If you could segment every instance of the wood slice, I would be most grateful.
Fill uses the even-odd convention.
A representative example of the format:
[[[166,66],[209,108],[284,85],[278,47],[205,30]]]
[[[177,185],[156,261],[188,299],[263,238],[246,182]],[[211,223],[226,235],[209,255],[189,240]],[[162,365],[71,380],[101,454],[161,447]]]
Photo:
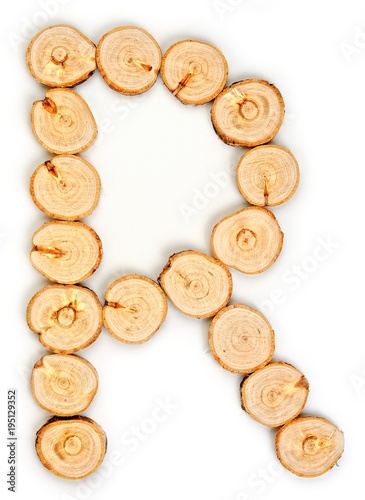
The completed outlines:
[[[69,155],[56,156],[42,164],[36,169],[31,178],[30,185],[30,190],[33,201],[38,207],[42,211],[52,218],[64,220],[79,220],[91,214],[98,204],[100,192],[100,179],[98,174],[94,167],[85,160],[77,156]]]
[[[97,66],[102,76],[111,88],[116,91],[126,95],[134,95],[142,93],[150,89],[156,81],[161,65],[161,50],[155,39],[146,30],[133,26],[121,26],[106,33],[100,40],[97,46],[96,56]]]
[[[41,427],[37,433],[35,447],[40,460],[43,465],[54,474],[60,477],[74,480],[81,479],[95,472],[103,461],[106,452],[107,444],[106,434],[103,430],[96,422],[89,418],[82,416],[76,416],[72,418],[65,418],[53,417],[46,424]]]
[[[53,221],[44,224],[36,231],[33,237],[33,248],[31,252],[31,260],[33,267],[51,281],[66,284],[74,284],[83,281],[93,274],[99,266],[102,258],[102,245],[100,239],[93,229],[86,225],[80,222]]]
[[[223,307],[229,302],[232,292],[232,278],[230,273],[222,263],[202,253],[194,251],[184,251],[171,256],[167,264],[159,277],[159,282],[167,295],[176,308],[186,315],[198,318],[205,318],[213,316]]]
[[[183,40],[172,45],[166,52],[162,60],[161,75],[165,85],[183,104],[201,105],[214,99],[222,90],[226,84],[228,73],[228,66],[225,58],[219,49],[212,45],[194,40]]]
[[[285,148],[274,145],[267,145],[257,147],[244,154],[239,163],[237,169],[237,181],[238,187],[242,195],[250,204],[258,206],[276,206],[288,201],[295,192],[299,183],[300,174],[297,161],[292,153]]]
[[[71,354],[89,346],[98,338],[102,329],[102,307],[96,294],[91,290],[82,286],[53,284],[43,288],[34,295],[27,306],[27,322],[30,329],[38,335],[41,343],[51,351],[63,354]]]
[[[228,266],[232,267],[246,274],[258,274],[268,269],[276,260],[281,252],[283,241],[283,234],[275,217],[269,210],[259,207],[249,207],[232,214],[217,223],[213,230],[211,240],[213,255],[218,259]]]
[[[94,44],[78,30],[70,26],[64,25],[55,25],[46,28],[39,32],[31,41],[27,49],[26,55],[27,65],[33,77],[41,83],[50,87],[72,87],[88,79],[96,71],[95,52],[96,48]]]
[[[323,418],[313,417],[300,417],[288,423],[278,431],[276,438],[276,447],[277,455],[281,463],[285,467],[291,472],[302,477],[314,477],[319,476],[329,471],[337,462],[341,457],[344,450],[344,436],[342,431],[338,429],[335,425]]]
[[[209,328],[209,341],[210,349],[214,357],[223,368],[232,372],[239,373],[250,373],[262,367],[271,361],[274,352],[275,346],[275,336],[270,324],[266,318],[259,312],[247,306],[240,304],[236,304],[221,309],[213,319]]]
[[[34,399],[40,407],[49,412],[59,416],[71,416],[81,413],[87,409],[91,403],[97,391],[98,385],[98,376],[96,370],[89,362],[78,356],[74,355],[50,354],[42,357],[34,366],[31,378],[31,385]]]
[[[34,102],[31,114],[31,120],[33,132],[36,138],[42,146],[50,152],[56,154],[61,154],[66,153],[73,154],[77,154],[89,148],[96,138],[97,132],[97,125],[88,105],[80,95],[71,89],[54,88],[46,91],[44,100]]]
[[[247,378],[243,380],[241,387],[241,399],[243,409],[252,417],[260,423],[269,427],[278,427],[285,424],[299,415],[305,406],[309,392],[309,383],[303,374],[291,365],[283,362],[276,362],[268,365],[253,373]]]
[[[264,80],[250,79],[236,83],[222,91],[215,99],[212,110],[212,120],[214,128],[221,139],[229,145],[252,147],[269,142],[277,133],[282,123],[284,116],[284,101],[279,91],[275,86]]]
[[[135,275],[128,275],[117,280],[110,285],[105,294],[105,305],[103,309],[103,316],[104,326],[114,338],[123,342],[133,344],[139,344],[144,342],[151,338],[154,333],[159,329],[166,317],[167,311],[167,298],[159,285],[150,279],[143,276]]]

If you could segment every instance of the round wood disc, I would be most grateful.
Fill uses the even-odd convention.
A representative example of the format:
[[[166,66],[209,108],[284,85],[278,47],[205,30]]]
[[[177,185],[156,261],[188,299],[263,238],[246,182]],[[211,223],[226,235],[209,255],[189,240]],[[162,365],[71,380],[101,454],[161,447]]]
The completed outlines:
[[[242,195],[250,204],[258,206],[276,206],[288,201],[295,192],[298,186],[300,174],[297,161],[290,151],[282,147],[274,145],[267,145],[257,147],[244,154],[239,163],[237,169],[237,181],[238,187]]]
[[[66,284],[74,284],[83,281],[93,274],[100,264],[102,256],[102,247],[100,239],[93,229],[86,225],[80,222],[53,221],[44,224],[37,230],[33,237],[33,248],[31,252],[31,260],[33,267],[51,281]]]
[[[229,145],[252,147],[269,142],[277,133],[282,123],[284,116],[284,101],[279,91],[275,86],[264,80],[249,79],[236,83],[222,91],[215,99],[212,110],[212,121],[215,129],[220,138]]]
[[[38,430],[35,444],[37,453],[42,464],[49,470],[56,475],[63,478],[75,480],[84,478],[97,470],[104,458],[107,446],[107,439],[104,431],[96,422],[89,418],[82,416],[76,416],[72,418],[65,418],[53,417],[43,426]]]
[[[211,240],[213,255],[218,259],[228,266],[232,267],[246,274],[258,274],[268,269],[276,260],[281,252],[283,241],[283,234],[275,217],[269,210],[259,207],[249,207],[230,215],[217,223],[213,230]]]
[[[275,340],[274,333],[268,320],[259,312],[247,306],[240,304],[236,304],[221,309],[211,322],[209,330],[209,341],[210,349],[214,357],[223,368],[232,372],[241,373],[250,373],[269,363],[272,358],[275,347]]]
[[[109,286],[105,294],[105,305],[103,309],[103,319],[105,327],[113,337],[125,343],[138,344],[147,341],[160,327],[166,317],[167,311],[167,300],[165,295],[161,288],[158,284],[146,277],[137,275],[128,275],[117,280]]]
[[[133,95],[142,93],[150,89],[156,81],[161,65],[161,50],[155,39],[146,30],[133,26],[121,26],[110,31],[101,38],[97,46],[96,56],[97,66],[101,74],[104,79],[112,89],[126,95]]]
[[[344,450],[344,434],[335,425],[323,418],[313,417],[300,417],[288,423],[278,431],[276,439],[276,447],[277,455],[283,466],[287,468],[290,472],[302,477],[314,477],[319,476],[329,471],[337,462],[341,457]]]
[[[51,413],[60,416],[71,416],[81,413],[87,409],[91,403],[97,391],[98,385],[98,376],[96,370],[89,362],[78,356],[74,355],[50,354],[42,357],[35,365],[32,372],[31,385],[34,398],[40,407]]]
[[[42,164],[36,169],[31,178],[30,185],[30,190],[33,201],[38,207],[42,211],[52,218],[64,220],[78,220],[90,215],[98,204],[100,192],[100,178],[95,168],[85,160],[77,156],[71,155],[56,156]]]
[[[97,339],[102,329],[102,307],[96,294],[88,288],[74,285],[51,284],[43,288],[34,295],[27,306],[27,322],[30,329],[38,335],[41,343],[51,351],[63,354],[70,354],[87,347]]]
[[[97,132],[97,126],[94,118],[87,104],[81,96],[72,89],[54,88],[46,91],[44,100],[34,102],[31,114],[31,119],[33,132],[36,138],[42,146],[50,152],[56,154],[61,154],[65,153],[76,154],[86,150],[94,142]]]
[[[213,316],[223,307],[229,302],[232,292],[232,278],[230,273],[222,263],[202,253],[194,251],[185,251],[172,255],[159,277],[159,282],[167,295],[176,308],[186,315],[198,318],[205,318]]]
[[[70,26],[64,25],[55,25],[46,28],[41,31],[31,40],[26,52],[27,65],[33,77],[41,83],[50,87],[71,87],[88,79],[96,71],[95,52],[96,49],[94,44],[78,30]]]
[[[278,427],[285,424],[299,415],[305,406],[309,392],[309,385],[307,380],[303,374],[291,365],[283,362],[276,362],[268,365],[251,374],[248,378],[244,379],[241,388],[241,396],[242,406],[248,414],[260,423],[269,427]]]
[[[183,104],[201,105],[214,99],[224,87],[226,83],[228,74],[228,66],[226,60],[221,51],[212,45],[194,40],[183,40],[172,45],[165,53],[162,62],[161,71],[161,75],[166,86]]]

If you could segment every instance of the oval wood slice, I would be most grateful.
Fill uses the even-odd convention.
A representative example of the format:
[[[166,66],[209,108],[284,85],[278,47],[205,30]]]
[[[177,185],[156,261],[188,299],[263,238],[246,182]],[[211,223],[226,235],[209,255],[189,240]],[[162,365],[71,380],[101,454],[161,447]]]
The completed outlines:
[[[228,66],[225,58],[219,49],[209,44],[194,40],[183,40],[172,45],[165,53],[162,62],[161,71],[161,75],[165,85],[183,104],[201,105],[214,99],[222,90],[226,84],[228,73]]]
[[[291,472],[302,477],[314,477],[319,476],[329,471],[337,462],[341,457],[344,450],[344,436],[342,431],[337,428],[334,424],[322,418],[314,417],[300,417],[288,423],[278,431],[276,439],[276,447],[277,455],[281,463],[285,467]]]
[[[53,284],[43,288],[34,295],[27,306],[27,322],[30,329],[38,335],[41,343],[51,351],[63,354],[71,354],[89,346],[98,338],[102,329],[102,307],[96,294],[91,290],[82,286]]]
[[[137,275],[128,275],[117,280],[110,285],[105,294],[105,305],[103,309],[103,321],[105,327],[113,337],[125,343],[138,344],[145,342],[159,329],[166,317],[167,311],[167,298],[159,285],[153,281],[145,277]]]
[[[209,330],[209,343],[210,349],[214,357],[223,368],[232,372],[241,373],[250,373],[262,367],[271,361],[275,347],[275,337],[271,326],[267,319],[259,312],[247,306],[240,304],[236,304],[221,309],[211,322]]]
[[[40,407],[49,412],[59,416],[71,416],[81,413],[89,407],[97,391],[98,385],[98,376],[94,367],[87,361],[76,355],[48,354],[42,357],[34,366],[31,378],[31,385],[34,399]]]
[[[72,418],[65,418],[53,417],[43,426],[38,430],[35,444],[37,453],[42,464],[54,474],[60,477],[73,480],[81,479],[95,472],[103,461],[106,452],[107,444],[106,434],[103,430],[96,422],[89,418],[82,416],[77,416]]]
[[[95,54],[96,48],[94,44],[78,30],[70,26],[64,25],[55,25],[46,28],[38,33],[31,41],[27,49],[26,58],[28,67],[33,77],[41,83],[50,87],[72,87],[88,79],[96,70]]]
[[[102,76],[111,88],[116,91],[126,95],[133,95],[142,93],[150,89],[156,81],[161,65],[161,50],[155,39],[146,30],[133,26],[121,26],[110,31],[101,38],[97,46],[96,56],[97,66]]]
[[[79,220],[91,214],[98,204],[100,192],[100,179],[98,174],[94,167],[85,160],[77,156],[71,155],[59,155],[42,164],[36,169],[31,178],[30,185],[30,190],[33,201],[37,205],[39,209],[52,218],[63,220]]]
[[[279,91],[275,86],[264,80],[250,79],[236,83],[222,91],[215,99],[212,110],[212,119],[213,125],[219,137],[229,145],[251,147],[267,143],[276,135],[280,128],[284,117],[284,101]]]
[[[60,88],[54,88],[46,91],[44,100],[34,102],[31,114],[31,120],[33,132],[36,138],[42,146],[50,152],[56,154],[61,154],[66,153],[73,154],[77,154],[84,151],[91,146],[95,139],[97,134],[97,125],[88,105],[80,95],[73,90]]]
[[[99,266],[102,258],[102,247],[100,239],[93,229],[86,225],[80,222],[53,221],[44,224],[37,230],[33,237],[33,248],[31,252],[31,260],[33,267],[51,281],[66,284],[74,284],[83,281],[92,275]]]
[[[299,415],[305,406],[309,392],[309,383],[303,374],[291,365],[283,362],[276,362],[268,365],[258,370],[247,378],[243,380],[241,387],[241,396],[242,406],[247,413],[261,424],[270,427],[278,427],[285,424]]]
[[[214,256],[228,266],[232,267],[246,274],[258,274],[268,269],[276,260],[281,252],[283,241],[283,234],[275,217],[269,210],[259,207],[249,207],[230,215],[217,223],[213,230],[211,240],[212,251]]]
[[[198,318],[205,318],[213,316],[223,307],[229,302],[232,292],[232,278],[230,273],[222,263],[202,253],[194,251],[185,251],[172,255],[159,277],[159,282],[167,295],[176,308],[186,315]]]
[[[237,181],[238,187],[242,195],[250,204],[258,206],[276,206],[288,201],[295,192],[299,183],[300,174],[297,161],[293,154],[288,150],[282,147],[274,145],[266,145],[257,147],[244,154],[239,163],[237,169]]]

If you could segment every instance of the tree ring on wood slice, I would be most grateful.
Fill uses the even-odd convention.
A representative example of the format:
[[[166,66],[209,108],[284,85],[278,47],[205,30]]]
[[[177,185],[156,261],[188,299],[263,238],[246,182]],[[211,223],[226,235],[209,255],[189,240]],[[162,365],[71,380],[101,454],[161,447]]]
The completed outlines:
[[[146,277],[137,275],[128,275],[117,280],[110,285],[105,294],[105,305],[103,309],[103,321],[105,327],[113,337],[125,343],[138,344],[145,342],[159,329],[166,317],[167,311],[167,299],[162,289],[158,284]]]
[[[213,316],[223,307],[229,302],[232,292],[232,279],[231,274],[225,266],[220,262],[202,253],[194,251],[184,251],[171,256],[167,264],[159,277],[159,282],[167,295],[176,308],[186,315],[198,318],[205,318]]]
[[[214,99],[222,90],[226,84],[228,73],[228,66],[225,58],[221,51],[212,45],[194,40],[183,40],[172,45],[166,52],[163,57],[161,69],[161,75],[165,85],[183,104],[201,105]]]
[[[142,93],[150,89],[156,81],[161,65],[161,50],[155,39],[146,30],[133,26],[124,26],[113,29],[102,36],[97,46],[96,55],[97,66],[102,76],[111,88],[116,91],[126,95],[133,95]]]
[[[98,385],[98,376],[96,370],[89,362],[78,356],[74,355],[50,354],[42,357],[34,366],[31,379],[31,385],[34,399],[42,408],[49,412],[59,416],[71,416],[81,413],[89,407],[97,391]]]
[[[265,365],[270,362],[274,353],[275,345],[275,336],[270,324],[266,318],[259,312],[247,306],[240,304],[236,304],[222,308],[213,319],[210,325],[208,338],[210,349],[214,357],[223,368],[232,372],[239,373],[250,373]]]
[[[81,222],[53,221],[44,224],[36,231],[33,237],[33,248],[31,252],[31,260],[33,267],[49,280],[64,284],[74,284],[83,281],[93,274],[100,264],[102,257],[102,247],[100,239],[94,230]]]
[[[248,378],[244,379],[241,385],[241,399],[243,409],[252,417],[260,423],[269,427],[278,427],[285,424],[299,415],[305,406],[309,392],[309,383],[303,374],[291,365],[283,362],[275,362],[267,365],[251,374]]]
[[[53,284],[45,287],[36,293],[29,302],[27,309],[27,322],[30,329],[38,335],[41,343],[51,351],[63,354],[71,354],[89,346],[99,337],[102,327],[102,307],[96,294],[91,290],[82,286]]]
[[[212,251],[214,256],[228,266],[232,267],[246,274],[258,274],[268,269],[276,260],[281,252],[283,241],[283,234],[275,217],[269,210],[259,207],[249,207],[232,214],[218,222],[213,230],[211,240]]]
[[[96,48],[94,44],[77,29],[66,25],[55,25],[46,28],[38,33],[31,41],[28,46],[26,55],[27,65],[32,75],[36,80],[45,85],[51,87],[71,87],[80,83],[88,79],[96,70],[95,54]]]
[[[258,206],[276,206],[288,201],[295,192],[298,186],[300,174],[297,161],[290,151],[282,147],[274,145],[265,145],[253,149],[244,154],[239,163],[237,169],[237,181],[238,187],[242,195],[250,204]]]
[[[96,422],[89,418],[82,416],[76,416],[71,418],[67,418],[53,417],[43,426],[38,430],[35,444],[37,453],[42,464],[49,470],[56,475],[63,478],[75,480],[84,478],[97,470],[104,458],[107,446],[107,440],[105,432]]]
[[[54,157],[39,166],[32,175],[30,183],[30,190],[33,201],[38,207],[42,211],[52,218],[64,220],[78,220],[90,215],[98,204],[100,192],[100,178],[95,168],[85,160],[77,156],[64,154]]]
[[[284,101],[279,91],[275,86],[264,80],[250,79],[236,83],[225,89],[216,97],[212,109],[212,119],[213,125],[219,137],[229,145],[251,147],[267,143],[276,135],[280,128],[284,117]]]
[[[73,154],[77,154],[86,150],[95,140],[97,133],[97,125],[88,105],[82,97],[72,89],[54,88],[46,91],[44,100],[34,102],[31,114],[31,119],[33,132],[36,138],[42,146],[50,152],[56,154],[61,154],[66,153]]]
[[[309,416],[307,417],[300,417],[288,423],[278,431],[276,438],[276,447],[277,455],[281,463],[285,467],[291,472],[302,477],[317,477],[329,471],[337,462],[341,457],[344,450],[344,436],[342,431],[337,428],[334,424],[323,418]]]

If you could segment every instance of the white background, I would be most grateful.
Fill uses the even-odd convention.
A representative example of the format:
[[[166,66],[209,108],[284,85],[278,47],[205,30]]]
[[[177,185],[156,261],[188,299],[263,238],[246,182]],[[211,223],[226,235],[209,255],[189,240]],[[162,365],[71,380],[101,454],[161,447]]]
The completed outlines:
[[[18,497],[54,500],[124,498],[129,500],[166,499],[254,500],[343,498],[349,495],[349,489],[363,491],[365,382],[363,197],[365,188],[364,159],[365,8],[362,0],[314,1],[222,0],[220,6],[213,0],[186,0],[182,2],[51,0],[46,6],[40,0],[7,2],[7,13],[1,17],[2,51],[2,140],[0,245],[2,343],[0,488],[2,498],[6,490],[6,389],[16,387],[18,391]],[[279,88],[287,105],[285,123],[273,142],[288,148],[297,156],[302,178],[296,194],[289,202],[273,210],[285,235],[284,250],[276,263],[264,274],[250,277],[233,271],[234,287],[232,303],[246,303],[267,315],[276,333],[275,359],[292,363],[306,375],[312,387],[305,413],[329,418],[345,432],[345,452],[338,466],[319,479],[301,479],[285,471],[275,457],[274,432],[251,420],[240,408],[239,387],[241,376],[227,372],[214,361],[208,350],[207,333],[209,321],[184,317],[170,305],[167,321],[151,340],[140,347],[120,344],[104,331],[94,345],[79,353],[94,364],[100,376],[100,390],[86,414],[102,425],[108,435],[109,447],[103,466],[87,480],[72,482],[55,477],[40,464],[34,449],[35,432],[49,417],[33,400],[28,382],[33,364],[46,352],[25,323],[27,301],[47,282],[32,267],[29,260],[32,233],[47,219],[33,204],[28,193],[29,178],[36,167],[49,157],[32,135],[29,115],[33,100],[41,99],[45,89],[30,76],[25,64],[25,47],[39,28],[58,23],[72,24],[96,43],[106,31],[120,25],[137,25],[150,31],[160,44],[163,52],[174,42],[189,37],[212,43],[221,49],[229,63],[229,83],[250,77],[267,79]],[[156,279],[171,253],[189,248],[210,253],[209,239],[212,226],[224,216],[246,206],[235,185],[234,168],[244,150],[224,145],[211,129],[210,106],[185,107],[159,82],[146,94],[131,98],[117,94],[97,74],[76,89],[87,100],[99,123],[99,140],[83,156],[97,167],[103,184],[99,208],[85,221],[95,229],[104,243],[104,259],[97,273],[85,283],[96,291],[101,301],[108,284],[125,273],[140,273]],[[133,426],[145,428],[159,400],[169,400],[175,407],[165,420],[131,446],[129,439]],[[198,193],[213,192],[211,174],[227,171],[227,186],[219,187],[203,209],[184,221],[180,205],[192,206]],[[322,262],[314,260],[319,242],[331,242]]]

